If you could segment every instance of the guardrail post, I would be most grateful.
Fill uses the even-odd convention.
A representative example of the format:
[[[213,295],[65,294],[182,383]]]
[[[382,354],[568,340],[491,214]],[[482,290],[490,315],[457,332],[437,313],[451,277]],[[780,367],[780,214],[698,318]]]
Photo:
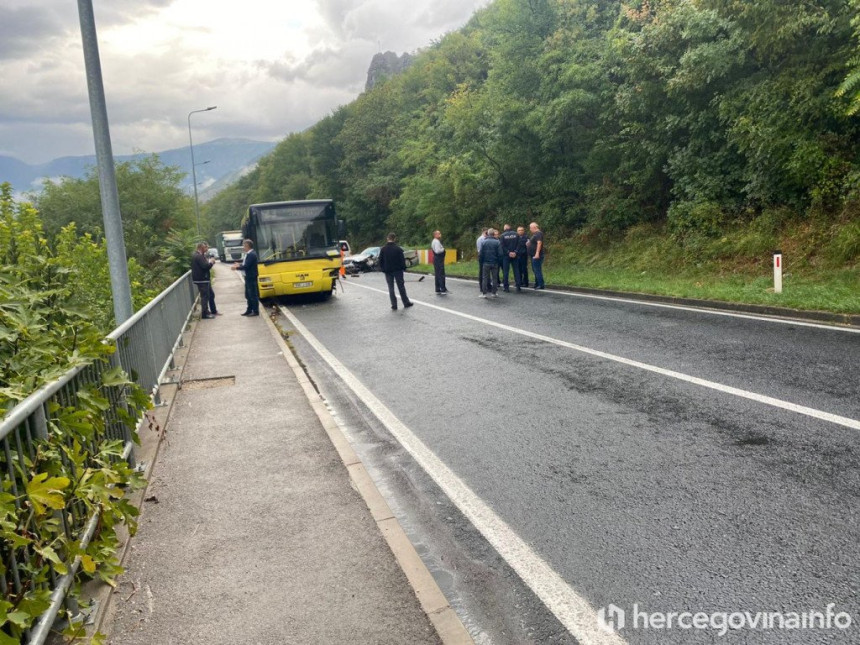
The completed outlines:
[[[44,404],[42,404],[35,410],[31,416],[33,434],[35,439],[48,439],[48,433],[47,416],[46,416]]]

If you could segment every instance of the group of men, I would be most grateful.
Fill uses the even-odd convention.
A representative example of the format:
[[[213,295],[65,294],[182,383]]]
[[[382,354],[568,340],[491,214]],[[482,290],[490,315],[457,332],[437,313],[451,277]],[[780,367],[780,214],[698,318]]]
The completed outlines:
[[[534,278],[533,289],[545,289],[542,266],[546,251],[542,232],[536,222],[531,222],[530,227],[530,235],[526,235],[524,227],[520,226],[515,230],[508,224],[504,225],[501,234],[494,228],[484,229],[476,241],[479,267],[479,279],[480,297],[484,298],[490,295],[496,298],[500,280],[504,292],[510,291],[510,273],[513,272],[515,288],[518,292],[529,286],[528,266],[531,265]]]
[[[515,289],[519,291],[529,286],[529,263],[534,275],[534,289],[545,289],[542,266],[546,251],[542,231],[535,221],[530,226],[530,235],[526,235],[525,229],[521,226],[514,230],[506,223],[500,236],[494,228],[485,228],[477,239],[480,297],[486,298],[488,294],[496,298],[500,280],[505,292],[510,291],[510,273],[513,272]],[[395,291],[395,283],[405,308],[412,306],[405,289],[404,274],[406,267],[403,250],[396,243],[396,235],[392,233],[387,236],[387,243],[381,248],[379,256],[379,268],[385,273],[392,310],[398,310],[398,303]],[[445,272],[445,251],[440,230],[435,230],[430,246],[433,256],[436,295],[448,295]]]
[[[211,279],[211,269],[216,260],[208,255],[209,245],[205,242],[199,242],[191,260],[192,281],[197,287],[201,300],[201,319],[210,319],[221,314],[217,310],[215,302],[215,295]],[[258,268],[258,261],[252,240],[246,238],[243,242],[243,257],[241,262],[234,263],[231,269],[244,271],[245,277],[245,295],[247,303],[246,311],[241,316],[259,316],[259,297],[257,288]]]
[[[501,278],[503,290],[509,292],[509,277],[512,269],[517,292],[529,286],[528,266],[530,261],[534,277],[534,289],[544,289],[542,266],[545,253],[543,235],[537,223],[531,222],[530,227],[531,236],[526,235],[524,227],[520,226],[515,231],[506,223],[500,236],[494,228],[484,229],[477,240],[480,297],[496,296]],[[405,289],[404,274],[406,267],[404,252],[396,242],[396,234],[390,233],[379,254],[379,267],[386,276],[392,310],[398,310],[398,302],[395,293],[395,284],[405,309],[412,306]],[[199,242],[191,261],[192,279],[200,294],[202,306],[201,318],[208,319],[221,314],[217,311],[210,273],[215,260],[208,255],[208,243]],[[259,297],[257,287],[258,261],[252,240],[246,238],[243,242],[243,260],[230,268],[245,272],[245,293],[247,307],[242,316],[259,316]],[[441,231],[433,232],[432,247],[436,293],[443,296],[448,293],[445,280],[445,249],[441,239]]]

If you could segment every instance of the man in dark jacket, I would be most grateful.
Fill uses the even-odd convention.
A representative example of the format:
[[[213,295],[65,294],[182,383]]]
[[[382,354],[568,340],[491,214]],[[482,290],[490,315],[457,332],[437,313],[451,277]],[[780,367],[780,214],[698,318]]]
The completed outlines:
[[[505,224],[499,240],[501,244],[503,253],[502,258],[503,291],[509,292],[509,273],[513,270],[515,284],[517,289],[520,290],[520,283],[519,274],[517,268],[517,248],[519,244],[519,237],[509,224]]]
[[[519,237],[517,249],[517,263],[515,270],[518,276],[518,287],[527,288],[529,285],[529,274],[528,270],[529,260],[527,243],[529,239],[525,232],[525,228],[520,225],[517,229],[517,233]]]
[[[208,319],[220,314],[218,313],[215,305],[214,292],[212,288],[210,273],[213,261],[207,256],[208,246],[205,242],[199,242],[191,261],[192,281],[197,286],[201,301],[202,319]]]
[[[240,270],[244,272],[245,276],[245,295],[247,303],[246,311],[240,315],[245,316],[259,316],[258,268],[258,257],[254,247],[253,241],[246,238],[243,242],[243,248],[244,256],[241,263],[236,263],[231,267],[235,270]]]
[[[499,284],[499,269],[502,259],[502,248],[500,243],[496,236],[496,232],[494,228],[487,231],[487,236],[482,245],[479,257],[479,261],[482,266],[483,271],[482,284],[482,292],[480,297],[486,297],[489,292],[493,297],[497,297],[497,292]]]
[[[409,299],[405,289],[404,278],[404,272],[406,268],[405,256],[402,248],[396,244],[396,236],[393,232],[387,235],[387,242],[380,250],[378,261],[380,270],[384,272],[388,287],[392,310],[398,310],[397,301],[393,287],[396,282],[404,308],[412,307],[413,303]]]

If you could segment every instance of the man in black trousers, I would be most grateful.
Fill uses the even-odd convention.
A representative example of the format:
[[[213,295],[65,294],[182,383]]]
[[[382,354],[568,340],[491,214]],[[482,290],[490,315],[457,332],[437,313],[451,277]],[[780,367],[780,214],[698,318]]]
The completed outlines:
[[[434,238],[431,243],[431,249],[433,253],[433,258],[435,282],[435,290],[437,294],[444,295],[448,293],[446,286],[445,275],[445,258],[446,252],[441,240],[441,232],[437,229],[433,234]]]
[[[215,305],[214,290],[212,289],[210,273],[213,261],[207,256],[208,246],[204,241],[197,244],[196,250],[192,257],[191,267],[193,283],[197,286],[201,300],[201,319],[208,319],[221,314],[217,310]]]
[[[519,277],[518,284],[519,287],[527,288],[529,285],[529,279],[528,268],[529,260],[527,244],[529,238],[525,233],[525,228],[520,225],[517,229],[517,233],[519,237],[517,249],[517,263],[515,267]]]
[[[253,241],[246,238],[243,242],[243,248],[244,256],[241,263],[237,263],[232,266],[232,270],[240,270],[244,272],[245,276],[245,295],[247,303],[246,311],[240,315],[245,316],[259,316],[258,268],[258,258],[256,253],[253,248]]]
[[[502,259],[503,291],[509,292],[509,275],[512,271],[514,275],[514,280],[517,290],[521,290],[520,285],[520,275],[517,262],[517,249],[519,245],[519,235],[513,230],[509,224],[504,224],[503,231],[499,238],[502,248]]]
[[[409,299],[405,289],[404,278],[404,272],[406,268],[405,256],[402,248],[396,244],[396,236],[393,232],[387,235],[387,242],[381,249],[379,255],[379,267],[384,273],[388,287],[392,310],[398,310],[397,301],[394,290],[394,283],[396,282],[404,308],[412,307],[413,303]]]

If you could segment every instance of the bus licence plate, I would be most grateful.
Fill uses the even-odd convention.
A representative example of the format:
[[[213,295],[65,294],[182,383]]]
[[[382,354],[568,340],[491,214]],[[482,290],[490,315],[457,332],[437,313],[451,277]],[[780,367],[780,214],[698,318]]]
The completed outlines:
[[[293,283],[293,287],[296,288],[307,288],[312,286],[314,282],[295,282],[297,283]]]

